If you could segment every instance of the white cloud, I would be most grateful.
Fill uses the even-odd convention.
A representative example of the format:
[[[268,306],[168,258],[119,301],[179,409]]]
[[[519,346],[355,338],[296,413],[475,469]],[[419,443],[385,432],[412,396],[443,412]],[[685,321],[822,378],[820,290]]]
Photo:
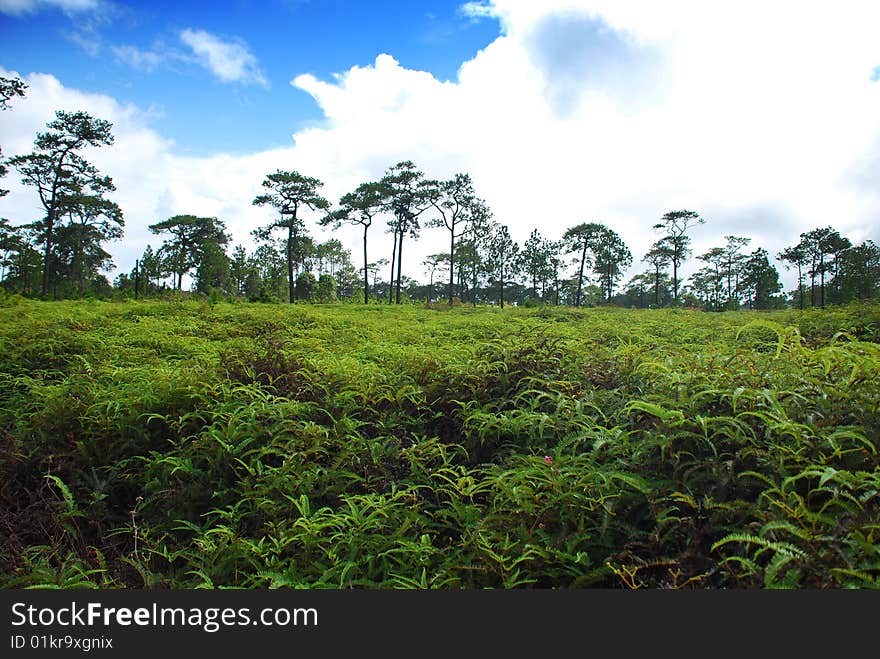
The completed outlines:
[[[367,66],[356,66],[327,80],[298,74],[291,84],[314,97],[326,117],[322,123],[296,132],[291,147],[236,157],[185,158],[150,128],[148,115],[108,98],[67,89],[51,76],[31,75],[28,96],[0,121],[0,143],[8,154],[26,151],[55,108],[88,109],[113,121],[118,144],[93,158],[115,180],[127,219],[126,246],[114,252],[125,271],[148,242],[158,244],[145,225],[178,213],[217,215],[227,221],[236,241],[249,244],[249,230],[268,221],[266,210],[250,206],[264,175],[278,168],[295,169],[326,181],[325,195],[332,200],[400,160],[411,159],[430,177],[448,177],[460,170],[471,173],[478,191],[519,241],[536,227],[547,237],[558,238],[567,227],[583,221],[604,221],[626,239],[637,262],[657,236],[649,229],[664,212],[685,207],[700,212],[708,222],[693,232],[696,255],[733,234],[752,237],[750,248],[765,247],[771,255],[796,241],[800,232],[831,224],[855,241],[880,240],[877,147],[880,142],[880,85],[869,80],[880,56],[873,28],[880,23],[880,5],[844,3],[827,12],[809,3],[748,3],[707,7],[702,3],[626,3],[585,0],[556,0],[539,3],[496,0],[488,6],[502,23],[502,35],[460,68],[457,80],[443,83],[426,72],[407,69],[386,53]],[[449,249],[444,231],[428,228],[419,242],[405,245],[404,271],[421,279],[420,261],[428,254]],[[32,219],[34,201],[29,192],[17,190],[0,201],[0,215]],[[371,259],[390,255],[390,241],[379,226],[371,231]],[[553,49],[560,43],[577,44],[578,36],[607,45],[600,53],[580,44],[568,59]],[[358,259],[358,232],[345,229],[338,235]]]
[[[465,16],[476,19],[489,17],[493,17],[496,13],[494,8],[490,5],[483,2],[475,1],[470,2],[466,2],[459,7],[459,12]]]
[[[84,50],[89,56],[96,57],[100,52],[103,45],[101,39],[94,30],[87,30],[70,32],[65,36],[71,41]]]
[[[880,207],[843,178],[845,169],[865,156],[869,136],[880,136],[880,92],[866,84],[865,63],[872,61],[873,38],[866,29],[857,29],[853,43],[832,43],[816,54],[813,34],[825,18],[801,12],[795,25],[804,24],[804,33],[793,34],[787,14],[766,15],[772,24],[750,27],[755,15],[676,15],[663,21],[661,14],[615,12],[619,3],[498,3],[492,5],[506,33],[461,68],[457,83],[444,84],[423,73],[405,70],[387,56],[380,56],[373,67],[356,67],[328,82],[300,75],[292,83],[314,96],[327,118],[325,127],[296,135],[299,146],[313,153],[342,154],[353,167],[376,161],[391,163],[397,155],[411,157],[432,175],[447,176],[459,169],[469,171],[501,220],[510,224],[515,237],[523,241],[534,226],[555,238],[577,221],[604,221],[621,234],[639,259],[656,237],[649,228],[666,211],[681,208],[697,209],[709,223],[693,233],[696,254],[721,241],[722,234],[744,233],[773,254],[808,229],[831,222],[856,241],[869,237]],[[868,23],[864,16],[837,16],[830,28]],[[560,44],[577,45],[577,37],[600,42],[601,51],[587,44],[555,54]]]
[[[245,84],[257,84],[264,87],[269,85],[260,70],[257,59],[244,44],[236,41],[225,41],[214,35],[203,30],[184,29],[180,34],[180,38],[192,51],[200,64],[211,72],[223,82],[239,82]]]
[[[0,13],[16,16],[31,14],[47,8],[57,8],[62,10],[66,13],[74,13],[93,10],[98,8],[101,4],[101,0],[0,0]]]
[[[22,17],[53,9],[62,11],[71,20],[72,28],[64,33],[64,37],[81,48],[92,57],[98,56],[103,46],[99,28],[108,24],[119,14],[119,8],[109,0],[0,0],[0,13],[16,17]]]
[[[111,46],[112,53],[121,61],[136,69],[150,72],[155,70],[167,60],[167,52],[158,49],[146,50],[130,45]]]

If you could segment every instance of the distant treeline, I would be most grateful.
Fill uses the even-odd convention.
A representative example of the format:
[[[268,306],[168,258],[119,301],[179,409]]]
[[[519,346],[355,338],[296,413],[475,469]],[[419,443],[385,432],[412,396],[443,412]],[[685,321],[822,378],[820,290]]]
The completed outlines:
[[[83,112],[60,112],[36,138],[33,152],[5,160],[35,192],[44,216],[38,220],[14,224],[0,218],[0,283],[6,294],[51,298],[154,296],[182,290],[185,276],[193,277],[193,291],[216,298],[244,298],[252,301],[329,302],[336,300],[397,303],[413,301],[478,304],[543,304],[585,306],[604,304],[639,307],[690,306],[708,310],[818,307],[880,296],[880,248],[870,240],[856,245],[830,226],[802,233],[798,242],[774,256],[786,268],[797,270],[797,287],[785,292],[771,256],[763,247],[749,251],[750,237],[725,235],[715,247],[695,257],[705,265],[683,282],[680,267],[693,256],[689,231],[706,220],[693,210],[672,210],[651,225],[658,238],[641,260],[646,269],[624,283],[621,278],[634,262],[630,249],[613,229],[599,222],[577,223],[555,239],[534,230],[521,245],[511,238],[509,227],[495,220],[487,203],[477,195],[469,174],[459,173],[449,180],[428,179],[411,160],[395,164],[377,181],[365,182],[341,197],[335,206],[319,194],[323,182],[295,171],[275,171],[263,180],[264,192],[251,202],[274,210],[274,219],[252,231],[258,246],[250,254],[242,245],[232,247],[223,219],[180,213],[148,227],[163,240],[155,250],[149,244],[131,272],[118,275],[112,283],[103,273],[115,268],[104,244],[124,237],[123,210],[108,197],[116,190],[112,180],[81,156],[82,149],[113,144],[112,125]],[[447,230],[449,251],[433,254],[423,261],[425,280],[417,281],[402,274],[405,238],[418,240],[424,227]],[[347,225],[363,231],[363,251],[356,264],[338,239],[317,243],[304,223],[308,217],[335,230]],[[375,219],[394,238],[391,259],[369,260],[368,238]],[[26,92],[21,80],[0,78],[0,109],[8,110],[8,101]],[[8,172],[4,161],[0,161],[0,177]]]

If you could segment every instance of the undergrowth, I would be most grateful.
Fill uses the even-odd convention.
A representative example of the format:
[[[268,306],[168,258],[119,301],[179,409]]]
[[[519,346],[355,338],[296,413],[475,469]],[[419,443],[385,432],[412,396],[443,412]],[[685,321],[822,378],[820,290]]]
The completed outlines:
[[[606,309],[455,309],[444,312],[418,308],[135,302],[45,303],[24,301],[0,310],[0,588],[88,588],[880,588],[880,405],[878,309],[854,306],[820,312],[724,313]]]

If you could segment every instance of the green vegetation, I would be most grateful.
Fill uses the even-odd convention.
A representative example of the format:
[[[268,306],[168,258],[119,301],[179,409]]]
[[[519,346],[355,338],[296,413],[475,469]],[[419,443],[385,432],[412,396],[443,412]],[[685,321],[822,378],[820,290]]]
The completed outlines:
[[[880,382],[880,307],[868,305],[800,311],[702,313],[684,310],[458,307],[436,310],[407,305],[265,305],[211,301],[39,302],[9,296],[0,303],[0,587],[486,588],[551,587],[674,588],[880,588]]]

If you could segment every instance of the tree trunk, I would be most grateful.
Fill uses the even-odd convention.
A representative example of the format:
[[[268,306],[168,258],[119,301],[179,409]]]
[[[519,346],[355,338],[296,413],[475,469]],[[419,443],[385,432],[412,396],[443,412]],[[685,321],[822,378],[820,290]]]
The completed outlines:
[[[815,263],[815,257],[813,257],[811,263],[811,269],[810,273],[811,277],[811,307],[814,308],[815,306],[815,276],[816,272]]]
[[[458,274],[458,280],[457,284],[459,292],[459,296],[462,302],[466,300],[467,291],[465,273],[464,269],[460,263]]]
[[[655,267],[655,308],[659,308],[659,273],[660,275],[659,267]]]
[[[41,289],[41,297],[45,299],[48,295],[50,266],[51,258],[51,251],[54,223],[54,209],[47,213],[46,243],[44,251],[44,265]]]
[[[802,271],[802,263],[798,262],[799,288],[799,306],[801,311],[805,310],[804,309],[804,291]]]
[[[450,253],[450,273],[448,297],[449,298],[448,302],[451,307],[453,303],[453,296],[454,276],[453,272],[454,268],[454,228],[451,232]]]
[[[84,278],[83,250],[82,245],[80,242],[76,248],[74,257],[76,266],[78,289],[78,296],[81,300],[84,296],[84,291],[85,285]]]
[[[176,289],[181,290],[182,286],[182,282],[183,270],[185,258],[187,247],[186,243],[181,239],[177,268],[177,280]]]
[[[587,243],[585,239],[580,264],[577,293],[576,302],[576,307],[581,307],[581,297],[583,274],[585,262],[586,253],[587,249]]]
[[[609,263],[607,274],[608,280],[608,303],[610,304],[612,299],[613,291],[612,266],[610,262]]]
[[[732,290],[731,286],[732,272],[732,257],[729,257],[727,266],[727,289],[728,305],[732,299]]]
[[[393,235],[394,239],[391,261],[391,266],[389,284],[389,305],[393,303],[394,297],[394,272],[396,261],[398,234],[396,228]]]
[[[396,286],[395,303],[399,305],[401,297],[401,278],[402,256],[402,247],[404,236],[404,231],[400,231],[400,242],[397,257],[397,279]]]
[[[29,270],[26,266],[24,252],[23,250],[19,252],[19,270],[23,281],[22,290],[30,292],[30,275]]]
[[[474,242],[474,254],[472,262],[472,280],[471,299],[473,308],[477,307],[476,306],[477,276],[477,261],[476,242]]]
[[[288,233],[286,254],[288,275],[289,293],[289,304],[295,304],[295,288],[294,265],[293,255],[294,239],[294,235],[293,220],[288,227]]]
[[[674,295],[674,299],[677,303],[678,297],[678,280],[677,275],[678,259],[676,254],[673,258],[673,277]]]
[[[500,308],[503,309],[504,307],[504,272],[503,267],[500,270],[499,286],[499,290]]]
[[[369,292],[368,271],[367,267],[368,263],[367,256],[367,236],[368,226],[365,226],[364,231],[363,243],[364,261],[364,301],[365,305],[369,303]]]

